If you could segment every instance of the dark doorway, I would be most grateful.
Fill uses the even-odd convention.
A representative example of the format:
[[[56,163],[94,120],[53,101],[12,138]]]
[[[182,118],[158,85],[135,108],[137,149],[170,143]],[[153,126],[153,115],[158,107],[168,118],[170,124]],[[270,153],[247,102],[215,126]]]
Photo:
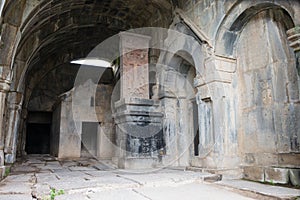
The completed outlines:
[[[49,154],[50,152],[50,138],[51,124],[27,123],[27,128],[26,145],[26,149],[27,154]]]
[[[83,122],[82,125],[82,151],[81,153],[83,157],[90,155],[95,156],[97,155],[97,147],[98,133],[98,129],[99,123],[97,122]]]
[[[195,99],[194,101],[193,99],[192,103],[193,107],[193,127],[194,131],[193,129],[194,135],[194,156],[199,156],[199,130],[198,113],[198,106]]]

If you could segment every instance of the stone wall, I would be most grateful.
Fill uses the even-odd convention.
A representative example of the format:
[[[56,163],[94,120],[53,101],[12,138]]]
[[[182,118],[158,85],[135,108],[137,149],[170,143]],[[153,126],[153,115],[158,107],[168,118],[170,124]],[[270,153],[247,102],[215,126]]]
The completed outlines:
[[[108,159],[113,157],[114,149],[113,143],[114,135],[110,98],[112,94],[112,85],[99,84],[101,85],[94,84],[90,79],[86,83],[62,95],[61,108],[60,135],[60,140],[59,155],[64,158],[73,157],[80,157],[81,151],[82,123],[87,122],[99,123],[99,126],[96,140],[98,148],[95,156],[104,159]],[[71,152],[70,156],[67,152]],[[74,141],[73,143],[69,141]]]

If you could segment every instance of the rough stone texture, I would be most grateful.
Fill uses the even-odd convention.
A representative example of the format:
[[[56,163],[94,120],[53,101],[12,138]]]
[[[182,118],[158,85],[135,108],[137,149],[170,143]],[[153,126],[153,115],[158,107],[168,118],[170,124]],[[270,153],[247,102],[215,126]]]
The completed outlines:
[[[289,181],[289,169],[282,168],[278,168],[268,167],[270,168],[265,168],[265,181],[271,183],[287,184]]]
[[[122,57],[121,56],[120,67],[121,90],[120,93],[121,98],[136,98],[149,99],[149,77],[148,54],[149,42],[151,38],[146,36],[135,34],[128,33],[120,33],[120,50]]]
[[[247,192],[247,196],[252,197],[256,199],[289,199],[298,198],[300,193],[299,189],[294,189],[283,187],[274,186],[265,184],[262,184],[254,182],[250,182],[242,180],[222,180],[222,181],[217,183],[217,184],[228,187],[232,189],[235,189],[242,190],[245,195]]]
[[[300,169],[289,169],[289,179],[294,186],[299,186],[300,184]]]
[[[243,167],[243,170],[244,178],[249,180],[258,181],[264,182],[265,181],[264,172],[264,168],[262,167],[255,167],[250,166],[246,167]]]
[[[106,163],[100,162],[94,159],[84,159],[64,161],[57,162],[55,158],[46,155],[42,156],[32,156],[23,157],[23,162],[16,163],[10,175],[5,179],[1,181],[0,195],[0,199],[46,199],[50,197],[50,188],[54,188],[58,190],[64,189],[64,194],[56,196],[55,199],[121,199],[167,199],[179,199],[188,194],[190,199],[264,199],[268,198],[287,199],[292,199],[299,195],[299,190],[232,179],[220,181],[213,183],[202,182],[206,179],[215,175],[206,173],[187,171],[181,168],[153,170],[149,171],[140,170],[132,170],[124,171],[115,169],[111,163],[107,163],[108,170],[101,169],[97,170],[93,167],[96,165],[105,165]],[[25,174],[20,170],[25,167],[31,167],[35,168],[35,172]],[[46,167],[51,165],[60,167],[56,170],[50,170]],[[83,169],[71,171],[74,167]]]
[[[96,152],[88,152],[95,156],[104,159],[111,159],[113,155],[113,141],[112,136],[113,132],[111,106],[110,98],[103,98],[112,95],[112,88],[108,85],[98,85],[88,80],[85,84],[75,88],[61,96],[62,99],[57,106],[53,120],[57,127],[52,127],[53,135],[52,143],[57,145],[53,147],[54,156],[57,152],[59,158],[80,158],[82,151],[81,141],[82,135],[82,127],[84,122],[93,122],[98,124],[97,137],[92,140],[96,140],[97,147]],[[59,136],[59,139],[54,137]]]
[[[0,66],[0,155],[0,167],[4,173],[4,162],[10,163],[15,161],[16,151],[25,155],[27,123],[32,123],[30,115],[32,111],[53,112],[51,143],[51,153],[61,158],[81,157],[81,140],[83,123],[88,122],[100,123],[101,131],[97,132],[96,140],[97,144],[92,154],[103,159],[123,160],[128,155],[142,160],[154,157],[154,161],[164,165],[201,167],[210,170],[239,173],[242,166],[249,166],[244,168],[244,176],[252,180],[271,181],[274,177],[281,182],[287,182],[279,171],[288,169],[293,170],[299,168],[300,135],[299,74],[300,64],[299,46],[300,2],[289,0],[238,1],[234,0],[180,0],[174,1],[160,0],[138,1],[117,0],[107,1],[75,0],[58,1],[54,0],[11,0],[4,3],[1,9]],[[106,59],[110,62],[121,65],[119,70],[103,70],[102,77],[97,76],[100,72],[92,67],[83,66],[84,77],[78,77],[79,66],[70,65],[70,61],[87,56]],[[150,39],[141,31],[139,35],[119,33],[127,29],[148,26],[168,27],[181,34],[175,34],[171,30],[155,32]],[[148,136],[153,129],[163,128],[159,137],[146,138],[126,137],[116,126],[122,124],[132,133]],[[90,51],[115,33],[120,35],[102,50]],[[119,99],[136,97],[141,99],[126,102],[117,108],[114,107]],[[60,165],[54,162],[44,166],[44,170],[59,170]],[[14,93],[24,94],[20,102],[8,95]],[[24,167],[24,172],[31,172],[40,165]],[[83,166],[70,168],[75,171],[88,170]],[[65,95],[60,106],[61,94]],[[124,54],[119,63],[120,53]],[[152,44],[160,44],[152,48]],[[111,115],[117,110],[116,116]]]

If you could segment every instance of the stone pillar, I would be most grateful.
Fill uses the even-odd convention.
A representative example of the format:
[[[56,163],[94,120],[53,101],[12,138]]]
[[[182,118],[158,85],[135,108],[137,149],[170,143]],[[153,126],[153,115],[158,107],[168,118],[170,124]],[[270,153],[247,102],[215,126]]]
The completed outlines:
[[[26,155],[25,146],[26,148],[26,139],[27,123],[28,112],[26,108],[23,108],[21,111],[19,127],[18,132],[19,137],[17,141],[17,156],[22,156]]]
[[[4,149],[5,157],[5,162],[10,164],[14,163],[16,159],[17,143],[18,136],[19,130],[18,130],[20,122],[22,103],[23,94],[18,92],[10,92],[8,95],[8,103],[9,103],[7,120],[7,131],[5,139],[5,145]]]
[[[122,32],[120,35],[120,52],[121,56],[120,69],[121,77],[120,75],[121,91],[121,99],[138,98],[149,99],[149,68],[148,60],[149,42],[151,38],[147,36],[135,34],[134,33]]]
[[[235,176],[239,166],[238,143],[236,125],[235,112],[237,111],[236,106],[233,87],[231,83],[236,69],[236,64],[235,60],[222,58],[214,56],[207,59],[205,63],[205,73],[203,77],[196,77],[194,83],[198,90],[196,98],[198,106],[199,132],[199,157],[200,163],[194,163],[194,165],[199,165],[203,167],[218,171],[222,169],[225,174],[227,169],[229,173],[234,173]]]
[[[287,31],[287,33],[288,39],[290,43],[290,47],[294,50],[296,59],[296,65],[298,72],[299,77],[300,75],[300,25],[297,26]]]
[[[4,118],[5,110],[6,99],[7,93],[10,87],[10,85],[9,81],[1,79],[0,82],[0,163],[1,175],[3,175],[5,167],[4,166],[4,148],[5,130],[5,122]]]
[[[162,140],[161,121],[162,115],[158,101],[149,99],[149,73],[148,54],[150,37],[126,32],[120,34],[120,52],[121,56],[120,65],[120,100],[115,103],[115,111],[114,116],[116,124],[116,142],[119,148],[118,152],[116,152],[116,157],[117,163],[120,168],[151,168],[158,164],[158,150],[162,145]]]

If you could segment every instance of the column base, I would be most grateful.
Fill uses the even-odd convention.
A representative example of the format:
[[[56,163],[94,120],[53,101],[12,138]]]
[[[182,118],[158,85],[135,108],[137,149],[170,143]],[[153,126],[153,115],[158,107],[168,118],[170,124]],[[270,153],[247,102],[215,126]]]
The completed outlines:
[[[148,169],[155,168],[159,166],[159,160],[158,158],[146,157],[128,157],[126,158],[119,158],[118,161],[118,168],[123,169]]]
[[[5,163],[8,164],[13,164],[16,160],[16,156],[13,154],[6,154],[5,157]]]

